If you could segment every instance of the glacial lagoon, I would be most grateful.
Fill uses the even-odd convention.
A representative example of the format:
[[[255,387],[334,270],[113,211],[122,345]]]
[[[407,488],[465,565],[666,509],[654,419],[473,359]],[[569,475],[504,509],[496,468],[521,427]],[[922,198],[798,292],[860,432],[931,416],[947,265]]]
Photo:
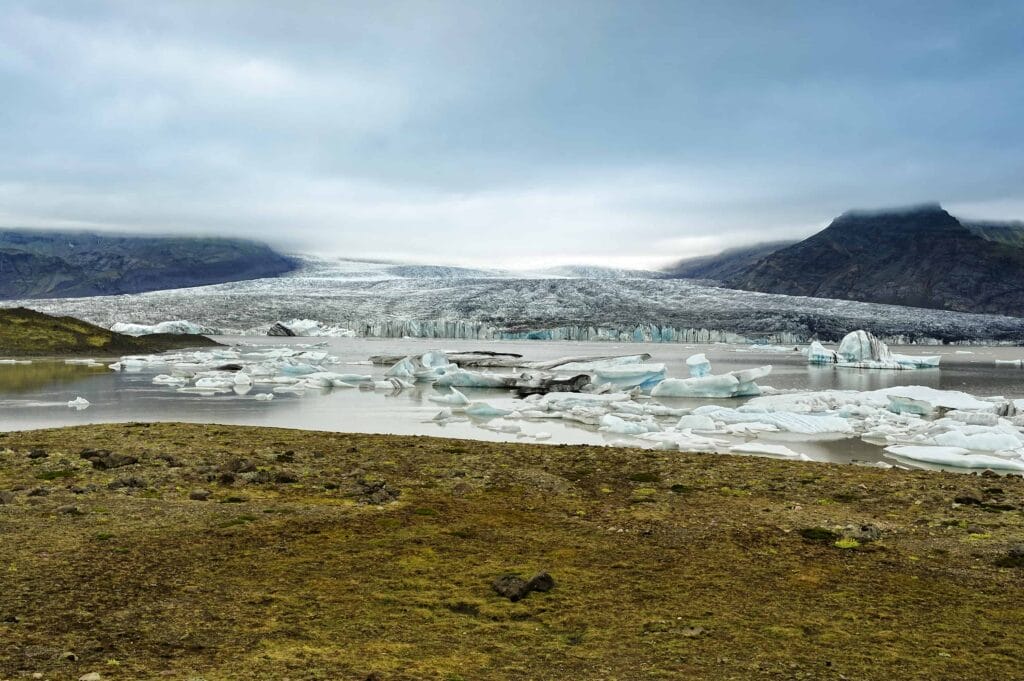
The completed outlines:
[[[521,432],[511,433],[485,429],[486,419],[438,421],[433,420],[442,407],[427,398],[447,391],[424,383],[397,392],[342,389],[325,389],[296,394],[278,391],[270,401],[255,397],[271,389],[261,385],[243,396],[234,393],[207,395],[178,392],[172,387],[152,383],[157,369],[113,372],[105,366],[118,358],[97,357],[101,367],[39,359],[29,364],[0,364],[0,430],[22,430],[104,422],[157,421],[205,422],[319,430],[435,436],[496,441],[534,440],[538,433],[551,444],[652,444],[618,434],[599,431],[595,426],[563,420],[521,421]],[[703,351],[718,373],[772,364],[772,373],[759,384],[779,390],[871,390],[912,385],[1013,399],[1024,398],[1024,370],[995,364],[995,360],[1014,360],[1024,357],[1024,348],[977,346],[912,346],[892,349],[908,355],[942,355],[941,369],[906,371],[875,371],[808,365],[804,352],[787,348],[716,344],[705,345],[536,341],[481,341],[350,338],[287,338],[220,336],[219,342],[258,350],[326,343],[319,349],[339,358],[332,370],[366,374],[382,380],[387,367],[367,364],[373,355],[421,355],[431,349],[517,353],[529,360],[549,360],[557,357],[649,353],[653,362],[666,364],[668,377],[687,377],[686,357]],[[793,433],[760,433],[724,437],[733,446],[756,438],[757,443],[780,444],[813,460],[927,466],[885,457],[881,444],[867,442],[858,437],[797,435]],[[674,409],[692,409],[707,405],[740,406],[746,399],[661,398],[649,401]],[[515,398],[506,390],[462,388],[467,397],[501,408],[511,406]],[[87,409],[68,408],[68,402],[80,397],[91,403]]]

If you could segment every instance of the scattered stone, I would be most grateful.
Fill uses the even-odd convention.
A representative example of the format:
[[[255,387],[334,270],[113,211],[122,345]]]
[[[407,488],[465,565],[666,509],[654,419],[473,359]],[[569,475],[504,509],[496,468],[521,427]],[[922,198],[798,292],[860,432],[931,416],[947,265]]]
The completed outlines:
[[[269,470],[259,470],[255,472],[247,475],[246,480],[251,484],[265,484],[271,482],[273,478]]]
[[[135,464],[139,461],[137,457],[111,452],[108,450],[97,450],[87,449],[80,452],[80,458],[90,461],[94,468],[98,470],[105,470],[117,468]]]
[[[90,672],[79,677],[77,681],[102,681],[101,675],[97,672]]]
[[[222,471],[238,474],[256,471],[257,467],[255,463],[247,459],[239,458],[229,460],[222,468]]]
[[[120,478],[115,480],[108,484],[107,488],[110,490],[116,490],[125,488],[140,489],[144,489],[148,487],[148,483],[144,479],[137,477],[130,477],[126,478]]]
[[[39,487],[31,490],[27,493],[27,496],[32,497],[44,497],[50,495],[50,489],[43,487]]]
[[[224,472],[217,479],[220,484],[225,485],[231,485],[235,482],[236,478],[235,474],[230,472]]]
[[[400,491],[389,488],[386,482],[382,481],[359,481],[357,484],[358,503],[377,505],[382,505],[396,500],[400,495]]]
[[[189,499],[196,501],[206,501],[211,497],[211,492],[207,490],[203,489],[193,489],[189,494]]]
[[[0,505],[5,505],[13,503],[16,497],[15,493],[12,491],[0,491]]]
[[[64,505],[66,506],[61,506],[56,509],[56,513],[64,515],[82,516],[84,513],[80,508],[74,505]]]
[[[986,530],[980,526],[975,524],[971,524],[966,527],[967,534],[976,535],[981,535],[986,533]]]
[[[78,656],[72,652],[68,651],[61,654],[60,659],[63,661],[74,662],[78,660]]]
[[[842,530],[841,534],[843,538],[852,539],[862,543],[878,541],[882,535],[882,531],[876,526],[872,524],[866,524],[862,525],[848,525]]]
[[[547,592],[555,587],[555,582],[552,576],[547,572],[542,571],[533,576],[528,582],[528,586],[531,591]]]
[[[280,484],[290,484],[298,482],[298,476],[288,471],[279,471],[274,477],[274,482]]]
[[[508,598],[511,602],[516,602],[527,596],[530,592],[529,583],[525,580],[518,576],[513,574],[506,574],[495,579],[492,583],[492,587],[496,593],[503,597]]]
[[[1024,568],[1024,543],[1018,543],[1011,546],[1003,557],[996,560],[995,565],[1002,567],[1009,567]]]
[[[157,459],[165,462],[169,468],[178,468],[184,466],[179,459],[172,455],[167,453],[161,453],[156,456]]]
[[[49,456],[48,452],[44,449],[37,448],[29,451],[28,455],[27,455],[29,459],[36,459],[45,458]]]
[[[289,450],[284,452],[276,454],[275,460],[279,463],[293,463],[295,460],[295,454],[293,450]]]

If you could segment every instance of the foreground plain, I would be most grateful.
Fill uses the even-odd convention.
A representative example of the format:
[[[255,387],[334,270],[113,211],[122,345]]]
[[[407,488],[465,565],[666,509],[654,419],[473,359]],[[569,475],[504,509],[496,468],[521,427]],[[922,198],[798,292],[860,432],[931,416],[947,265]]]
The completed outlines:
[[[75,679],[95,671],[103,679],[579,679],[1019,679],[1024,641],[1024,559],[1011,549],[1024,540],[1024,482],[1020,479],[902,471],[724,456],[577,446],[551,446],[171,423],[102,425],[0,434],[0,679]],[[513,603],[492,591],[491,580],[508,572],[528,577],[541,570],[554,576],[555,589]]]

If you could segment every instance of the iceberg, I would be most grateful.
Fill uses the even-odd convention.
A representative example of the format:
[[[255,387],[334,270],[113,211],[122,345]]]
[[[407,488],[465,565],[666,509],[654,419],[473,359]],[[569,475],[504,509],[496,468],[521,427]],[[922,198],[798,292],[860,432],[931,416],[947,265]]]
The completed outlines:
[[[945,466],[967,468],[988,468],[996,470],[1024,471],[1024,461],[1008,459],[995,456],[979,454],[973,454],[968,450],[960,447],[940,446],[891,446],[885,448],[885,452],[899,458],[926,463]]]
[[[938,368],[942,356],[917,356],[892,353],[884,342],[865,330],[857,330],[847,334],[842,340],[837,351],[831,351],[816,341],[812,342],[808,349],[807,355],[809,364],[834,364],[841,367],[867,369],[897,370]]]
[[[603,384],[607,383],[617,390],[629,389],[637,387],[643,390],[649,389],[664,380],[666,372],[665,364],[633,364],[627,365],[595,368],[592,373],[595,379],[594,383]]]
[[[426,398],[431,402],[459,407],[469,405],[470,401],[468,397],[454,387],[449,394],[441,395],[430,395]]]
[[[760,395],[761,392],[755,381],[770,374],[772,368],[770,364],[759,368],[729,372],[719,375],[710,375],[681,379],[669,378],[654,386],[651,391],[651,397],[727,398],[754,396]]]
[[[338,325],[328,325],[316,320],[308,319],[294,319],[283,322],[279,321],[271,326],[268,335],[296,336],[309,337],[356,337],[355,331]]]
[[[90,402],[81,396],[77,396],[74,400],[69,401],[67,404],[68,407],[81,411],[89,407],[90,406]]]
[[[495,407],[485,402],[474,402],[465,408],[465,413],[470,416],[481,418],[503,417],[512,413],[511,410]]]
[[[605,432],[627,435],[638,435],[653,432],[659,432],[663,430],[653,419],[640,421],[629,421],[611,414],[606,414],[601,417],[599,430]]]
[[[699,378],[709,375],[711,371],[711,365],[704,353],[699,353],[688,357],[686,361],[691,377]]]
[[[512,376],[466,370],[455,367],[447,370],[438,376],[435,385],[443,387],[465,387],[488,388],[511,388],[515,385],[516,377]]]
[[[810,457],[804,454],[796,452],[782,445],[754,442],[735,445],[729,447],[730,453],[743,454],[748,454],[798,460],[803,461],[811,461]]]

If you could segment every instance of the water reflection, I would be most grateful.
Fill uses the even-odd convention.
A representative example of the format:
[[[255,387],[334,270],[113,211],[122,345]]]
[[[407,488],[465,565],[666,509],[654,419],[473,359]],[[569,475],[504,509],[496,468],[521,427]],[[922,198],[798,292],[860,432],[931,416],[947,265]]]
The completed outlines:
[[[72,364],[67,364],[62,361],[40,360],[27,364],[0,364],[0,394],[16,394],[51,389],[70,388],[72,384],[96,376],[110,373],[106,367],[94,367]]]

